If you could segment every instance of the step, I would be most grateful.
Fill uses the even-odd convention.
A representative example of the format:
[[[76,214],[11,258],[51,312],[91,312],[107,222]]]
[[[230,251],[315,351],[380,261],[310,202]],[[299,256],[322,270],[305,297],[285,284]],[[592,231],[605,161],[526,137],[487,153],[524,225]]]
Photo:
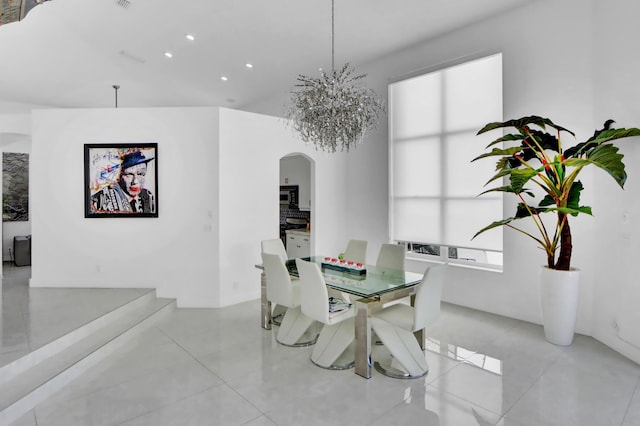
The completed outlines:
[[[155,291],[151,290],[132,301],[94,320],[25,356],[0,368],[0,425],[5,425],[16,420],[87,370],[127,343],[131,338],[151,325],[164,314],[171,312],[176,307],[175,300],[155,298]]]

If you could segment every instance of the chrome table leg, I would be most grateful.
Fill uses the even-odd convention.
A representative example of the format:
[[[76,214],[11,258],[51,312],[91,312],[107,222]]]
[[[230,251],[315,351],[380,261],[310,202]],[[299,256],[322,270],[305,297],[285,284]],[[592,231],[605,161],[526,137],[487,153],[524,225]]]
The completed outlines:
[[[271,302],[267,300],[266,285],[266,277],[263,271],[261,274],[261,314],[262,328],[270,331],[272,327],[271,322]]]
[[[369,306],[370,300],[366,299],[360,299],[355,302],[356,311],[355,326],[355,373],[367,379],[371,378],[371,329],[369,323]]]

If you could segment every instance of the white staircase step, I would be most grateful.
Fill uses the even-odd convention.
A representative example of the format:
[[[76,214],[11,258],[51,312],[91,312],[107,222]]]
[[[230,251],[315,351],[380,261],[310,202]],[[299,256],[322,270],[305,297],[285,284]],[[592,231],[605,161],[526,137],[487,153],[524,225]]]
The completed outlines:
[[[0,368],[0,425],[5,425],[17,419],[120,347],[162,315],[175,309],[175,299],[158,299],[152,289],[138,298],[94,320],[25,356]]]

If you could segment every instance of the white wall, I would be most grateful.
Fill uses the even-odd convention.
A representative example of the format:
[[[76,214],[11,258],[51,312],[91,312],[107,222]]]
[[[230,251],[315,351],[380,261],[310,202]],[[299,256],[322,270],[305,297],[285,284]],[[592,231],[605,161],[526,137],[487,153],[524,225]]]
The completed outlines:
[[[9,136],[12,134],[27,135],[31,134],[31,113],[0,113],[0,143],[4,143],[3,136]]]
[[[2,222],[2,261],[9,261],[14,259],[13,252],[13,240],[15,236],[22,236],[31,235],[31,204],[30,207],[29,220],[25,221],[7,222]],[[31,137],[27,134],[13,134],[10,142],[1,144],[3,153],[24,153],[29,154],[31,151]],[[5,141],[10,138],[5,134]]]
[[[600,173],[594,184],[597,202],[594,207],[594,222],[598,223],[593,248],[597,267],[595,277],[597,283],[594,298],[597,302],[594,307],[595,322],[593,335],[606,344],[640,363],[640,320],[638,308],[640,301],[640,287],[634,267],[637,263],[640,248],[640,138],[619,143],[624,157],[628,178],[623,192],[608,176]],[[636,83],[640,72],[640,58],[636,53],[640,30],[634,19],[640,14],[640,5],[636,2],[615,1],[595,3],[595,14],[600,22],[609,25],[594,25],[594,58],[595,116],[601,121],[610,118],[617,120],[617,126],[640,127],[640,86]]]
[[[311,253],[340,253],[346,244],[344,236],[347,224],[345,218],[345,181],[346,159],[344,154],[330,155],[317,151],[300,141],[290,128],[285,126],[284,120],[274,117],[221,108],[220,149],[220,236],[219,243],[221,272],[220,277],[221,304],[226,305],[260,297],[260,273],[254,266],[260,262],[260,240],[279,238],[279,176],[280,158],[291,153],[303,154],[311,160],[311,197],[313,206],[311,220],[312,232]]]
[[[157,288],[159,296],[176,298],[180,307],[216,307],[258,298],[260,294],[260,272],[254,266],[260,262],[260,240],[279,237],[279,176],[280,158],[289,153],[304,155],[312,161],[311,197],[316,207],[312,214],[312,252],[338,253],[347,242],[342,240],[346,223],[339,208],[345,204],[344,186],[346,158],[342,155],[325,155],[300,142],[281,119],[239,111],[214,108],[150,108],[146,109],[94,109],[38,110],[33,112],[32,171],[32,226],[34,238],[31,285],[45,287],[124,287]],[[83,144],[102,142],[158,142],[158,218],[130,218],[84,219]],[[323,182],[322,187],[314,188],[315,182]]]
[[[32,286],[65,287],[156,287],[160,296],[176,298],[180,306],[215,306],[220,303],[217,281],[219,267],[216,253],[218,226],[218,110],[214,108],[183,108],[121,109],[89,109],[37,110],[33,112],[31,171],[32,228],[34,241],[32,253]],[[84,143],[158,142],[158,218],[126,218],[84,219],[83,164],[83,149]]]

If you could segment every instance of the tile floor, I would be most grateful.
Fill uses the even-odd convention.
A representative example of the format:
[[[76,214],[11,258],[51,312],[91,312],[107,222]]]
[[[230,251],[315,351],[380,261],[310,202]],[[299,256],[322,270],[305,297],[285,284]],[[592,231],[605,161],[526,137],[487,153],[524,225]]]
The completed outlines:
[[[258,300],[219,309],[177,309],[126,347],[97,366],[14,423],[19,426],[78,425],[404,425],[476,426],[579,425],[640,425],[640,367],[591,338],[578,335],[571,347],[558,347],[545,342],[540,326],[443,303],[441,319],[428,330],[430,348],[425,353],[430,365],[430,373],[422,379],[400,380],[388,378],[376,372],[369,381],[355,375],[352,371],[327,371],[314,366],[309,362],[310,348],[289,348],[276,344],[272,333],[259,327],[260,306]],[[12,272],[5,267],[4,286],[23,286],[19,294],[28,299],[27,268]],[[4,287],[3,325],[15,321],[9,317],[18,311],[8,304],[7,291]],[[55,313],[22,311],[27,318]]]

